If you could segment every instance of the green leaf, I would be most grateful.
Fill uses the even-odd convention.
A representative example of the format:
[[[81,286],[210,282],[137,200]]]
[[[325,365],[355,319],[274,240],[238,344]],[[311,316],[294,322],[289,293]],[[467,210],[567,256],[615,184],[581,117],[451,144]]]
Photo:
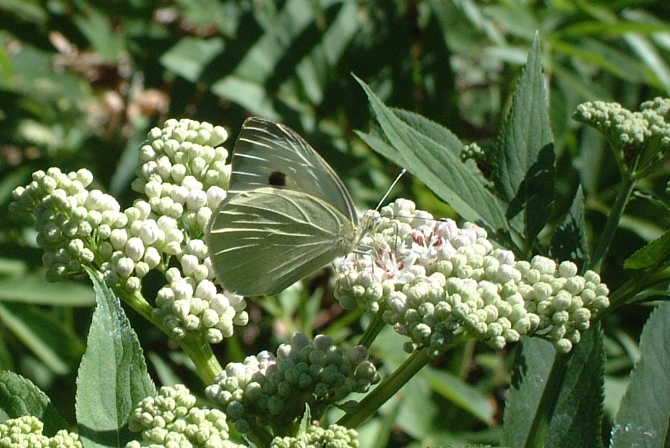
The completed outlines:
[[[161,56],[160,61],[163,66],[186,79],[192,82],[197,82],[203,71],[214,58],[224,51],[225,45],[224,41],[220,38],[207,39],[188,37],[188,36],[179,40],[177,44]]]
[[[602,445],[601,435],[604,365],[604,354],[602,344],[602,335],[599,329],[592,328],[583,334],[581,341],[569,355],[555,356],[555,351],[549,342],[535,338],[524,338],[520,353],[516,358],[511,390],[506,406],[503,430],[503,444],[516,447],[533,446],[559,447],[580,446],[598,447]]]
[[[356,78],[365,91],[368,97],[386,141],[372,135],[359,133],[360,137],[373,149],[413,173],[441,198],[448,203],[465,219],[472,222],[482,222],[491,229],[507,231],[507,225],[500,202],[485,188],[478,174],[466,168],[457,155],[460,145],[450,132],[429,120],[411,112],[403,112],[399,115],[385,105],[362,80]],[[444,137],[434,141],[433,136]]]
[[[89,307],[95,305],[95,299],[90,287],[70,281],[64,281],[56,283],[50,283],[45,280],[43,275],[27,275],[25,276],[16,276],[0,278],[0,301],[9,302],[17,302],[56,306]]]
[[[80,435],[94,446],[121,446],[130,439],[126,428],[131,412],[141,400],[156,393],[155,386],[148,374],[142,350],[117,297],[106,285],[97,271],[89,270],[89,275],[93,283],[98,306],[93,316],[88,338],[88,346],[81,363],[77,380],[77,419],[82,429]]]
[[[577,191],[573,200],[570,210],[563,223],[557,229],[552,237],[551,246],[551,257],[557,260],[571,260],[580,266],[588,265],[589,261],[588,242],[586,231],[586,225],[584,215],[584,196],[582,187],[580,186]]]
[[[19,276],[24,274],[28,269],[28,267],[24,260],[20,260],[0,257],[0,282],[3,276]],[[2,295],[0,292],[0,300],[2,300]]]
[[[429,382],[433,390],[487,424],[492,426],[494,423],[494,418],[495,410],[492,405],[488,396],[459,378],[449,373],[428,368],[426,373],[429,379]]]
[[[668,417],[670,413],[670,387],[668,387],[668,372],[670,372],[670,354],[667,343],[670,339],[670,303],[664,301],[659,304],[646,323],[640,338],[641,355],[631,375],[628,390],[623,398],[613,426],[611,444],[612,448],[639,446],[668,446],[668,435],[670,428]]]
[[[125,33],[120,33],[113,27],[111,18],[91,7],[86,8],[86,14],[75,15],[73,20],[80,32],[87,38],[91,45],[102,58],[105,62],[116,62],[126,49]]]
[[[500,132],[496,149],[493,155],[493,169],[492,176],[498,193],[508,204],[507,217],[513,228],[519,229],[522,224],[526,246],[531,247],[535,239],[549,218],[554,200],[554,158],[553,137],[550,123],[546,92],[540,59],[540,50],[539,37],[536,36],[525,67],[514,95],[511,110]]]
[[[35,307],[17,303],[0,304],[0,320],[24,344],[50,369],[57,374],[64,375],[69,372],[72,359],[78,356],[82,350],[81,343],[75,334],[65,327],[51,315]]]
[[[44,424],[43,434],[47,436],[53,436],[58,430],[68,428],[67,422],[63,419],[44,392],[41,390],[29,380],[13,372],[0,372],[0,422],[24,416],[34,416],[40,419]]]
[[[653,268],[663,262],[667,261],[670,257],[670,231],[667,231],[658,238],[650,242],[631,255],[624,263],[624,268],[637,270]]]

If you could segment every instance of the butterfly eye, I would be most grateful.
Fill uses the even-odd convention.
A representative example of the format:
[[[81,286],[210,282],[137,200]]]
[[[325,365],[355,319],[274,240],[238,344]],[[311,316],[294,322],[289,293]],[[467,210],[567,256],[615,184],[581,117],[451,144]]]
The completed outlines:
[[[270,175],[268,179],[268,183],[270,186],[281,187],[285,186],[286,184],[286,174],[280,171],[273,171]]]

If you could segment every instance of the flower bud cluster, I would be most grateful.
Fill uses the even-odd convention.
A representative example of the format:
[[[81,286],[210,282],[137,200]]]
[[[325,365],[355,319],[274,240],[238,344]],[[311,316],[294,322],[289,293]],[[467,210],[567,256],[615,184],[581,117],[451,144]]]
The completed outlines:
[[[217,409],[206,409],[195,407],[196,399],[184,385],[177,385],[173,387],[162,387],[156,397],[148,397],[141,401],[133,413],[129,422],[129,430],[134,431],[142,431],[142,440],[129,442],[125,448],[181,446],[208,448],[237,448],[246,446],[234,443],[229,440],[229,430],[226,420],[226,415]]]
[[[24,213],[31,213],[35,219],[35,228],[38,232],[37,244],[44,249],[43,262],[47,270],[47,281],[57,281],[83,272],[82,266],[91,265],[100,255],[97,249],[99,242],[107,239],[115,229],[124,228],[129,220],[120,210],[120,206],[114,198],[98,190],[86,190],[93,180],[91,172],[85,169],[66,174],[57,168],[50,168],[46,171],[36,171],[32,176],[33,180],[28,186],[16,188],[13,192],[13,201],[10,206],[11,212]]]
[[[60,448],[82,448],[82,444],[79,438],[78,434],[69,432],[65,430],[60,430],[52,437],[48,437],[42,434],[43,428],[43,423],[37,417],[31,416],[24,416],[14,419],[10,419],[0,424],[0,447]]]
[[[326,428],[316,426],[309,426],[305,432],[295,437],[277,437],[270,443],[270,448],[357,448],[359,445],[358,438],[358,434],[355,430],[346,428],[338,425],[332,425]]]
[[[433,220],[431,214],[416,210],[413,202],[401,199],[383,208],[374,228],[361,238],[358,251],[347,256],[341,266],[336,294],[342,306],[348,309],[356,307],[378,314],[399,333],[410,338],[404,349],[410,351],[417,347],[428,347],[434,357],[457,339],[477,339],[499,349],[525,335],[535,335],[549,340],[560,352],[567,352],[581,339],[581,332],[589,328],[592,316],[609,305],[608,290],[595,272],[589,271],[581,277],[574,262],[564,262],[559,265],[546,257],[536,256],[530,262],[516,261],[513,252],[493,248],[484,229],[472,224],[459,228],[453,220]]]
[[[233,327],[247,325],[248,315],[245,310],[247,305],[242,296],[225,291],[220,291],[212,280],[215,275],[207,253],[207,248],[202,240],[196,239],[188,243],[179,258],[182,269],[171,268],[166,271],[167,284],[160,289],[156,298],[156,307],[152,312],[153,317],[162,320],[163,324],[176,339],[182,339],[188,332],[201,331],[209,343],[215,344],[233,335]]]
[[[297,333],[292,336],[290,344],[284,344],[279,347],[276,357],[265,350],[256,356],[249,356],[241,363],[229,363],[206,390],[208,397],[222,408],[240,432],[248,432],[253,425],[270,426],[276,431],[282,432],[301,418],[308,405],[314,415],[320,415],[328,405],[340,401],[353,392],[365,393],[372,384],[379,382],[379,376],[373,364],[367,360],[368,352],[364,347],[358,346],[345,350],[336,347],[330,337],[319,335],[311,343],[306,335]]]
[[[83,266],[93,267],[102,273],[107,284],[131,295],[141,290],[143,278],[153,269],[165,273],[168,283],[158,294],[153,316],[161,321],[174,338],[180,339],[190,332],[202,332],[209,343],[217,343],[233,334],[233,325],[245,325],[247,321],[246,304],[241,296],[218,292],[213,282],[215,277],[202,237],[213,211],[224,197],[231,167],[224,163],[229,152],[219,145],[228,137],[226,131],[221,127],[189,120],[168,120],[163,129],[152,128],[140,152],[141,165],[133,187],[145,196],[122,212],[116,199],[97,190],[86,190],[93,180],[92,174],[84,169],[66,175],[56,168],[34,173],[32,182],[25,188],[17,188],[14,192],[13,211],[32,213],[36,220],[37,242],[45,251],[43,259],[48,271],[47,278],[54,281],[83,272]],[[171,259],[176,259],[180,267],[169,268]]]
[[[588,102],[579,105],[573,115],[574,119],[589,125],[601,132],[615,150],[616,157],[628,166],[634,165],[638,171],[645,169],[653,170],[662,166],[662,162],[667,158],[670,147],[670,98],[662,98],[658,97],[653,100],[642,103],[639,112],[630,111],[617,103],[600,101]]]
[[[223,127],[186,119],[178,120],[166,120],[163,129],[155,128],[148,133],[147,139],[140,149],[140,166],[137,179],[133,183],[133,189],[147,197],[152,211],[159,216],[167,216],[180,221],[179,227],[191,235],[203,234],[214,210],[225,196],[224,187],[228,185],[230,174],[230,165],[225,164],[229,152],[220,145],[229,137]]]

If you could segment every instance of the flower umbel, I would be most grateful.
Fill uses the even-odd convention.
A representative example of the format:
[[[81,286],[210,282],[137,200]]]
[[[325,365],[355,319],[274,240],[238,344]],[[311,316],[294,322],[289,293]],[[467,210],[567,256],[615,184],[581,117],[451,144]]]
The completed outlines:
[[[52,437],[48,437],[42,434],[44,424],[37,417],[31,416],[24,416],[14,419],[9,419],[0,425],[0,447],[60,448],[82,448],[82,444],[77,433],[71,433],[65,430],[60,430]]]
[[[379,376],[373,364],[367,360],[368,354],[365,348],[358,346],[346,350],[336,347],[330,337],[319,335],[311,343],[305,334],[295,333],[291,339],[291,343],[280,346],[276,356],[266,351],[254,356],[247,357],[243,363],[229,363],[206,391],[208,396],[223,409],[240,432],[248,432],[252,424],[271,427],[276,434],[286,434],[299,420],[308,405],[317,420],[328,405],[341,401],[352,392],[366,392],[371,385],[379,382]]]
[[[578,121],[590,125],[602,133],[607,139],[612,148],[622,170],[631,170],[638,178],[643,177],[663,166],[663,162],[670,156],[670,98],[662,98],[658,97],[653,100],[642,103],[639,112],[629,111],[619,104],[601,101],[587,102],[579,105],[574,113],[573,118]]]
[[[346,428],[338,425],[332,425],[326,428],[322,428],[317,426],[310,426],[304,433],[294,437],[276,437],[271,443],[270,448],[356,448],[359,446],[358,438],[358,434],[355,430]]]
[[[228,427],[225,414],[216,409],[207,409],[195,407],[196,399],[184,385],[177,385],[173,387],[162,387],[157,397],[148,397],[141,401],[130,419],[129,426],[130,431],[142,431],[142,440],[129,442],[125,448],[183,446],[209,448],[237,448],[246,446],[234,443],[229,440]]]
[[[416,210],[413,202],[401,199],[383,208],[374,228],[363,237],[359,246],[362,253],[352,253],[342,262],[336,293],[343,307],[350,309],[354,307],[381,314],[382,319],[399,333],[411,338],[405,349],[410,351],[417,347],[428,347],[434,357],[458,340],[478,339],[497,349],[517,340],[523,335],[534,335],[549,340],[560,352],[567,352],[581,339],[581,332],[589,328],[592,317],[609,305],[608,290],[594,271],[588,271],[581,277],[574,263],[567,261],[558,265],[547,257],[537,256],[530,261],[516,261],[512,251],[494,249],[484,229],[472,224],[459,228],[453,220],[434,220],[430,214]]]
[[[234,325],[245,325],[248,319],[243,297],[218,291],[214,283],[215,275],[203,240],[204,232],[213,212],[224,197],[231,167],[225,164],[229,152],[220,145],[228,136],[222,127],[190,120],[168,120],[162,129],[152,128],[140,150],[140,167],[132,188],[144,195],[123,211],[114,198],[98,190],[87,190],[93,181],[92,173],[84,169],[66,175],[56,168],[34,173],[32,182],[26,187],[17,188],[13,194],[12,211],[31,213],[36,219],[37,242],[45,251],[43,257],[48,279],[54,281],[83,273],[85,265],[102,272],[106,282],[132,305],[141,289],[143,280],[151,270],[157,270],[165,275],[167,283],[158,294],[152,314],[175,339],[183,339],[188,333],[200,332],[209,343],[217,343],[232,335]]]

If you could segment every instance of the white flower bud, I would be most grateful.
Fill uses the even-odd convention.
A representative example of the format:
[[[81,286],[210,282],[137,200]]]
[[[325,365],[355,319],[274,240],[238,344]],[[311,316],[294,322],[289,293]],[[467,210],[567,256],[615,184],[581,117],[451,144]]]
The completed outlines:
[[[192,286],[182,279],[171,282],[170,287],[174,291],[175,299],[178,300],[184,299],[187,300],[191,299],[193,295],[193,290]]]
[[[180,261],[184,275],[188,276],[192,276],[195,269],[199,264],[199,260],[195,255],[185,254],[181,257]]]
[[[206,309],[202,315],[202,323],[205,327],[210,328],[216,326],[219,322],[219,316],[217,312],[211,309]]]
[[[140,290],[141,288],[141,282],[140,278],[136,277],[129,277],[126,281],[125,286],[125,290],[131,293],[133,293]]]
[[[147,265],[150,270],[158,266],[162,260],[161,256],[157,249],[153,247],[148,247],[145,251],[143,260]]]
[[[568,353],[571,351],[572,347],[572,342],[567,339],[563,338],[554,342],[554,346],[559,353]]]
[[[178,319],[184,320],[189,314],[191,310],[191,302],[187,299],[176,299],[172,305],[172,312]],[[181,294],[177,293],[174,295],[178,296]]]
[[[176,164],[172,166],[170,173],[170,175],[171,179],[175,181],[175,183],[179,184],[187,174],[187,167],[182,164]]]
[[[118,275],[122,278],[126,278],[130,276],[133,272],[135,264],[132,259],[127,257],[122,257],[124,258],[119,259],[115,266],[115,270]]]
[[[144,193],[149,199],[156,198],[160,198],[162,194],[163,189],[161,183],[157,181],[148,181],[144,187]]]
[[[209,344],[217,344],[223,341],[224,337],[222,331],[216,328],[208,328],[205,333],[205,338]]]
[[[126,230],[122,229],[113,229],[110,235],[109,240],[114,250],[122,250],[125,246],[128,240],[128,236]]]
[[[135,262],[141,260],[144,255],[145,248],[143,243],[141,239],[137,237],[132,237],[126,242],[125,247],[125,252],[127,256]]]
[[[135,266],[135,273],[140,279],[144,277],[148,274],[151,269],[147,263],[142,261],[138,261]]]
[[[216,185],[208,188],[207,191],[207,204],[213,211],[218,207],[222,200],[226,199],[226,190]]]

